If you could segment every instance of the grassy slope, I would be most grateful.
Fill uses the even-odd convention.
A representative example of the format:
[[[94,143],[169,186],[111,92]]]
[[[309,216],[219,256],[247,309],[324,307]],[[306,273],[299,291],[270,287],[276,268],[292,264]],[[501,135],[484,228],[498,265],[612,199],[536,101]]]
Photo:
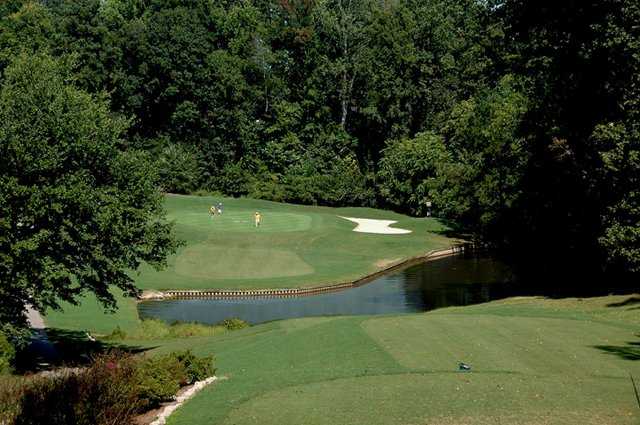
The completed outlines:
[[[175,220],[177,236],[187,243],[169,262],[169,268],[159,272],[144,266],[135,276],[138,286],[143,289],[276,288],[336,283],[356,279],[381,269],[380,263],[414,256],[452,245],[451,240],[432,232],[443,230],[443,226],[433,219],[416,219],[386,211],[364,208],[333,208],[302,206],[247,199],[228,199],[204,197],[169,195],[165,198],[169,219]],[[138,317],[132,300],[119,299],[120,309],[116,315],[102,313],[91,296],[79,307],[65,306],[65,312],[50,312],[46,318],[48,326],[72,329],[89,329],[102,333],[110,332],[117,325],[126,330],[137,326]],[[339,215],[356,217],[398,220],[396,226],[413,230],[411,235],[376,235],[351,232],[355,224],[338,217]],[[224,201],[224,215],[211,218],[208,213],[209,206],[220,200]],[[252,220],[255,211],[260,211],[263,217],[263,225],[256,230]]]
[[[270,323],[219,337],[166,341],[159,351],[191,347],[198,353],[216,353],[219,373],[230,378],[204,390],[171,418],[171,424],[431,424],[628,424],[637,423],[640,419],[628,373],[640,376],[640,353],[637,332],[640,321],[637,308],[632,304],[612,308],[606,305],[625,300],[624,296],[582,300],[515,299],[469,307],[445,309],[425,314],[379,317],[311,318]],[[456,373],[457,361],[466,361],[473,366],[473,373]]]

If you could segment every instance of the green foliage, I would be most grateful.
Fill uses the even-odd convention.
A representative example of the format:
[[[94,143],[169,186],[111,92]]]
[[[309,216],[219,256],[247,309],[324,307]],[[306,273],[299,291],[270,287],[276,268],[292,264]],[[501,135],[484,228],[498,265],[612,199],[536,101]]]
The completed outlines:
[[[2,2],[0,12],[0,75],[10,63],[12,59],[23,54],[33,54],[39,51],[50,51],[55,38],[55,22],[49,10],[37,1],[16,1]],[[2,12],[3,8],[6,12]]]
[[[5,374],[11,371],[11,367],[15,356],[15,350],[12,344],[8,340],[4,333],[0,332],[0,375]]]
[[[633,119],[625,122],[597,126],[592,139],[600,146],[600,153],[603,165],[601,172],[609,177],[608,180],[616,183],[610,190],[611,203],[603,215],[604,230],[599,242],[607,253],[608,261],[618,267],[640,273],[640,127],[637,120]],[[630,190],[622,189],[630,184]]]
[[[427,202],[432,202],[435,196],[433,190],[444,166],[452,161],[451,155],[446,149],[442,137],[429,133],[420,133],[413,139],[390,142],[389,146],[382,151],[383,156],[380,162],[380,168],[377,176],[380,194],[386,202],[395,208],[417,215],[425,215],[428,211]]]
[[[162,356],[148,357],[139,362],[136,372],[136,383],[138,396],[145,408],[152,408],[157,406],[162,402],[172,400],[180,387],[212,376],[215,372],[213,365],[213,356],[203,357],[197,357],[189,350],[174,352]]]
[[[187,350],[154,357],[135,357],[129,354],[114,352],[97,356],[88,367],[78,370],[61,370],[48,375],[37,375],[25,378],[0,377],[0,420],[6,425],[108,425],[133,423],[135,416],[173,398],[181,386],[210,377],[215,373],[212,356],[198,357]]]
[[[136,386],[138,390],[140,399],[145,408],[152,408],[157,407],[161,402],[172,400],[180,387],[180,382],[186,382],[186,375],[182,365],[174,355],[164,355],[166,356],[144,358],[140,363],[136,371]]]
[[[570,252],[624,270],[636,269],[637,196],[625,196],[634,189],[637,165],[632,156],[638,107],[639,7],[635,0],[605,0],[598,2],[558,2],[544,6],[521,0],[494,1],[456,0],[347,1],[343,0],[212,2],[208,0],[142,1],[57,0],[44,2],[13,0],[0,3],[0,72],[5,80],[15,79],[11,61],[24,62],[24,55],[48,52],[69,64],[62,79],[92,94],[117,129],[118,149],[135,146],[153,153],[158,160],[148,173],[160,173],[164,190],[185,193],[200,189],[273,200],[328,205],[385,205],[422,215],[427,198],[437,207],[434,212],[457,220],[478,238],[510,248],[543,247],[551,238],[565,241],[554,246],[561,258]],[[449,160],[440,161],[436,170],[427,166],[410,143],[428,134],[442,135]],[[73,109],[56,115],[44,108],[48,121],[23,112],[24,122],[3,128],[30,145],[35,138],[24,135],[25,123],[41,124],[86,122]],[[392,170],[402,157],[416,159],[403,176]],[[602,126],[625,127],[624,136],[607,135]],[[130,125],[115,124],[120,116],[131,117]],[[158,146],[157,140],[171,140],[166,146]],[[70,130],[61,125],[57,137]],[[35,103],[49,101],[31,95]]]
[[[124,150],[121,137],[128,123],[112,115],[104,98],[90,95],[74,87],[66,64],[44,55],[18,57],[6,71],[0,91],[0,198],[0,294],[4,300],[0,306],[0,323],[26,328],[24,304],[27,300],[39,311],[58,307],[60,300],[73,302],[85,291],[92,291],[106,306],[114,306],[114,299],[108,289],[112,284],[129,294],[138,292],[127,271],[136,269],[144,262],[160,267],[176,246],[169,224],[163,219],[162,198],[156,189],[157,175],[148,155],[142,152]]]
[[[228,319],[221,323],[216,325],[208,325],[199,323],[183,322],[178,322],[169,324],[158,319],[146,319],[139,322],[139,326],[126,332],[118,326],[109,334],[103,339],[110,340],[122,340],[126,339],[135,340],[154,340],[209,336],[213,336],[231,330],[241,329],[250,325],[239,319]]]
[[[104,339],[109,340],[122,340],[126,338],[127,337],[127,333],[119,326],[117,326],[111,333],[104,337]]]
[[[519,224],[507,222],[509,217],[516,209],[522,193],[522,180],[528,163],[529,153],[525,140],[518,134],[527,108],[527,99],[519,87],[518,81],[508,75],[493,89],[480,92],[476,97],[458,104],[441,126],[452,161],[443,168],[434,196],[439,213],[475,230],[476,234],[493,241],[504,242],[513,229],[509,226]]]
[[[131,356],[117,354],[108,354],[97,358],[91,366],[85,370],[60,372],[49,376],[36,376],[26,380],[20,385],[13,388],[14,395],[18,402],[16,408],[16,416],[6,423],[13,425],[34,425],[38,424],[65,425],[105,425],[117,423],[130,423],[137,412],[143,407],[138,397],[134,379],[137,363]]]
[[[249,326],[249,324],[245,321],[241,319],[235,318],[230,318],[222,321],[220,324],[229,330],[236,330],[245,328]]]
[[[179,363],[181,363],[185,370],[188,384],[208,378],[214,375],[216,370],[214,367],[214,360],[213,356],[199,357],[195,356],[189,349],[182,352],[175,352],[171,353],[171,356],[176,358]]]
[[[633,158],[635,132],[632,123],[636,121],[639,108],[637,91],[640,51],[640,33],[637,23],[640,18],[640,7],[635,0],[608,0],[596,2],[558,2],[540,7],[536,4],[519,0],[505,1],[498,12],[507,25],[507,37],[511,40],[507,57],[513,71],[527,76],[530,105],[522,130],[529,141],[530,165],[520,188],[525,195],[513,221],[522,224],[517,232],[512,232],[512,247],[535,249],[544,247],[550,260],[557,259],[565,269],[571,264],[581,269],[589,266],[592,272],[598,272],[608,265],[610,271],[626,271],[637,270],[638,251],[633,247],[637,245],[638,197],[634,194],[637,183],[638,164]],[[551,239],[562,242],[548,246]]]
[[[158,170],[160,182],[163,191],[174,193],[190,193],[197,185],[200,175],[198,163],[196,155],[182,145],[178,144],[168,144],[161,151],[158,161]]]
[[[221,191],[235,197],[245,195],[249,192],[247,187],[252,178],[250,171],[243,167],[241,163],[227,164],[218,174],[212,174],[210,184],[212,189]]]

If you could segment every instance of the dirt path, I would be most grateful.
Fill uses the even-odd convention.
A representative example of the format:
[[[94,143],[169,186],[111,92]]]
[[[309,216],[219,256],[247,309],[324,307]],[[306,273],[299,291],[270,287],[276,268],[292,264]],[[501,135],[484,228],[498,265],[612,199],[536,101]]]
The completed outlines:
[[[30,326],[34,329],[43,329],[46,327],[43,318],[39,312],[35,310],[32,306],[28,305],[27,310],[28,319]]]

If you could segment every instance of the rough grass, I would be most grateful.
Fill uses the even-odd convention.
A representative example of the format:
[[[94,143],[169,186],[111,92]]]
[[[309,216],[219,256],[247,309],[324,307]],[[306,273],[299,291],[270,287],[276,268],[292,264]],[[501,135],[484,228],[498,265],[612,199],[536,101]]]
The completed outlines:
[[[179,349],[188,344],[199,354],[216,353],[220,373],[230,378],[205,390],[171,417],[170,424],[412,424],[635,424],[640,418],[629,375],[640,376],[640,339],[635,321],[622,311],[633,312],[634,306],[610,307],[631,297],[606,297],[582,301],[524,298],[470,307],[445,309],[431,313],[383,317],[311,318],[271,323],[212,338],[168,341],[159,351]],[[456,372],[459,360],[472,364],[472,373]]]
[[[198,323],[180,323],[168,324],[160,320],[154,319],[141,320],[137,327],[125,331],[119,328],[105,338],[113,340],[131,339],[144,340],[157,340],[175,338],[181,338],[211,336],[220,335],[228,330],[225,326],[219,325],[206,325]]]

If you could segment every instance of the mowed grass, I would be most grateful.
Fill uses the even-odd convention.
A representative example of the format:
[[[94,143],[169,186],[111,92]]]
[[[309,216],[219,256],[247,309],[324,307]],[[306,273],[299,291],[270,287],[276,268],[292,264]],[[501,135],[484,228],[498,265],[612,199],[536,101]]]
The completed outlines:
[[[173,425],[258,424],[266,425],[307,424],[381,424],[635,424],[640,422],[640,414],[629,375],[633,374],[640,382],[640,343],[637,306],[607,307],[629,297],[608,297],[588,300],[549,300],[534,298],[508,300],[470,307],[445,309],[423,314],[394,316],[311,318],[270,323],[216,337],[168,341],[154,351],[159,352],[190,347],[198,354],[216,354],[218,374],[227,378],[205,389],[175,413],[168,422]],[[459,360],[472,365],[472,373],[463,373],[456,371]],[[146,344],[141,341],[128,341],[135,345]]]
[[[412,218],[391,212],[365,208],[333,208],[293,205],[258,200],[169,195],[165,198],[168,218],[175,222],[177,236],[187,244],[177,254],[169,259],[169,268],[159,272],[145,266],[135,278],[141,289],[287,288],[336,283],[357,279],[380,269],[382,262],[410,257],[453,245],[453,241],[437,233],[446,229],[437,220]],[[353,232],[355,224],[339,217],[341,215],[368,218],[398,220],[396,226],[413,230],[412,234],[402,235],[365,234]],[[220,201],[224,203],[224,214],[211,217],[208,212],[209,207]],[[257,210],[262,214],[262,224],[256,228],[254,224],[254,214]]]
[[[168,267],[160,272],[146,265],[131,274],[142,290],[287,288],[339,283],[360,278],[379,270],[385,265],[434,250],[451,246],[455,242],[440,233],[446,229],[438,220],[412,218],[391,212],[365,208],[336,208],[304,206],[255,200],[172,195],[167,195],[165,204],[169,220],[174,221],[177,237],[186,243],[177,253],[168,259]],[[138,323],[134,300],[119,298],[120,310],[114,315],[102,313],[93,297],[89,296],[78,306],[65,305],[63,312],[49,312],[45,320],[49,326],[70,329],[88,329],[107,334],[118,325],[125,330],[133,330]],[[398,220],[395,226],[412,230],[412,234],[400,235],[367,234],[352,232],[357,225],[338,216]],[[222,215],[210,216],[209,207],[223,201],[224,211]],[[262,224],[256,229],[253,215],[257,210],[262,214]]]

